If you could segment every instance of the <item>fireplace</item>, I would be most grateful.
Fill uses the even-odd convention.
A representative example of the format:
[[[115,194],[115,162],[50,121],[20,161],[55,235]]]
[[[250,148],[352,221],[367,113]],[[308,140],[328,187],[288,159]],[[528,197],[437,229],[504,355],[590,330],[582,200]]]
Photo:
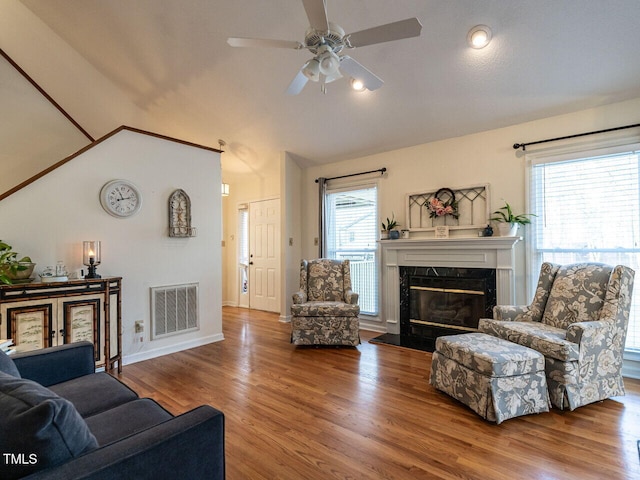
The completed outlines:
[[[399,268],[400,282],[400,333],[404,343],[427,349],[433,349],[436,336],[476,331],[479,319],[483,317],[492,317],[492,310],[496,303],[496,269],[477,268],[422,267],[409,266]]]
[[[415,238],[381,241],[382,255],[382,310],[377,324],[370,320],[367,325],[370,329],[383,331],[388,342],[404,346],[418,343],[415,348],[428,350],[433,348],[434,338],[443,334],[462,333],[477,326],[477,318],[492,316],[491,306],[495,304],[513,305],[516,300],[516,264],[514,247],[520,241],[520,237],[453,237],[444,239],[426,238]],[[450,297],[440,301],[432,310],[440,310],[438,318],[424,319],[420,316],[413,315],[415,322],[407,328],[401,318],[409,319],[411,304],[407,294],[401,295],[401,283],[409,284],[405,276],[408,268],[414,268],[413,272],[426,272],[426,278],[432,273],[439,272],[434,277],[446,280],[457,280],[462,274],[472,272],[471,280],[481,280],[488,283],[488,287],[472,283],[465,286],[433,285],[433,279],[414,286],[423,287],[423,291],[435,293],[448,293]],[[479,294],[473,293],[466,306],[459,307],[456,302],[459,296],[454,292],[438,292],[437,289],[466,290],[477,292],[484,291],[483,306],[479,305]],[[433,300],[428,298],[418,302],[414,308],[420,315]],[[480,279],[472,276],[487,270],[492,271],[492,279]],[[471,321],[461,321],[462,309],[472,309]],[[441,325],[444,316],[451,320],[448,325]],[[452,307],[454,303],[457,309],[456,313]]]

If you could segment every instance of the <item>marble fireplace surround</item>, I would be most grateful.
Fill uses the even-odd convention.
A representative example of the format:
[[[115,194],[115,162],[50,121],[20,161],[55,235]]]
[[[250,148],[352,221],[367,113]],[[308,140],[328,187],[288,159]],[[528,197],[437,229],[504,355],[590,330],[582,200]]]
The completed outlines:
[[[487,268],[496,270],[496,296],[497,304],[507,305],[515,303],[515,262],[514,247],[522,238],[521,237],[467,237],[440,239],[402,239],[381,241],[382,253],[382,269],[383,320],[386,324],[387,333],[400,334],[400,282],[399,267],[406,266],[467,268]]]

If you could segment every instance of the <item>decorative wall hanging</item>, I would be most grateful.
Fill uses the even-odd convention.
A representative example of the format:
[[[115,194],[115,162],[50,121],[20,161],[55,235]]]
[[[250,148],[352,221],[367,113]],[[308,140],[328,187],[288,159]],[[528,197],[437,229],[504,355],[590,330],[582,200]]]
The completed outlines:
[[[458,206],[454,191],[449,188],[440,188],[435,194],[427,203],[425,206],[429,211],[429,216],[432,218],[441,217],[449,215],[455,219],[459,219]]]
[[[434,231],[437,226],[448,226],[450,231],[459,230],[478,230],[486,227],[490,214],[489,184],[450,188],[448,187],[407,194],[406,199],[406,226],[411,232],[422,231]]]
[[[181,189],[177,189],[170,195],[168,204],[169,222],[169,237],[192,237],[196,236],[196,228],[191,226],[191,202],[189,197],[185,191]]]

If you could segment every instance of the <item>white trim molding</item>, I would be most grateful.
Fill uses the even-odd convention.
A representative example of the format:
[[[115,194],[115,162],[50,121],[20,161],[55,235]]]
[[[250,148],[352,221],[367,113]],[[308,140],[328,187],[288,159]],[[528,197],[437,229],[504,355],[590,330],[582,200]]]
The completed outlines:
[[[624,354],[623,366],[622,371],[622,375],[629,378],[640,379],[640,352],[636,351],[626,351]]]
[[[515,302],[515,262],[514,247],[523,238],[515,236],[513,237],[468,237],[440,239],[402,239],[381,241],[382,251],[382,295],[383,305],[381,313],[386,324],[388,333],[399,333],[399,303],[400,287],[399,266],[450,267],[457,268],[487,268],[496,270],[496,284],[497,304],[510,305]]]

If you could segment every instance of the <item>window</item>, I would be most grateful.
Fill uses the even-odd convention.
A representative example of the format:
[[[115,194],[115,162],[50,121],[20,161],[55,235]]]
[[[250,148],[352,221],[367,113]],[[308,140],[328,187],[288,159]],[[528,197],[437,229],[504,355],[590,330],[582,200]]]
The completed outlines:
[[[238,306],[249,308],[248,288],[249,276],[249,211],[247,205],[241,205],[238,210],[238,249],[237,253],[238,257],[239,295]]]
[[[326,222],[324,243],[325,247],[324,255],[328,258],[337,259],[350,259],[352,285],[353,291],[359,293],[359,304],[362,313],[373,315],[378,314],[377,249],[378,230],[377,225],[377,189],[375,185],[370,186],[336,190],[328,189],[325,195],[325,208]]]
[[[562,264],[586,261],[601,262],[613,265],[622,264],[634,269],[637,273],[625,350],[640,351],[640,259],[640,158],[637,145],[620,148],[550,157],[526,156],[531,163],[530,178],[530,209],[537,217],[531,226],[530,253],[531,275],[537,277],[530,285],[534,290],[541,262],[548,261]]]

